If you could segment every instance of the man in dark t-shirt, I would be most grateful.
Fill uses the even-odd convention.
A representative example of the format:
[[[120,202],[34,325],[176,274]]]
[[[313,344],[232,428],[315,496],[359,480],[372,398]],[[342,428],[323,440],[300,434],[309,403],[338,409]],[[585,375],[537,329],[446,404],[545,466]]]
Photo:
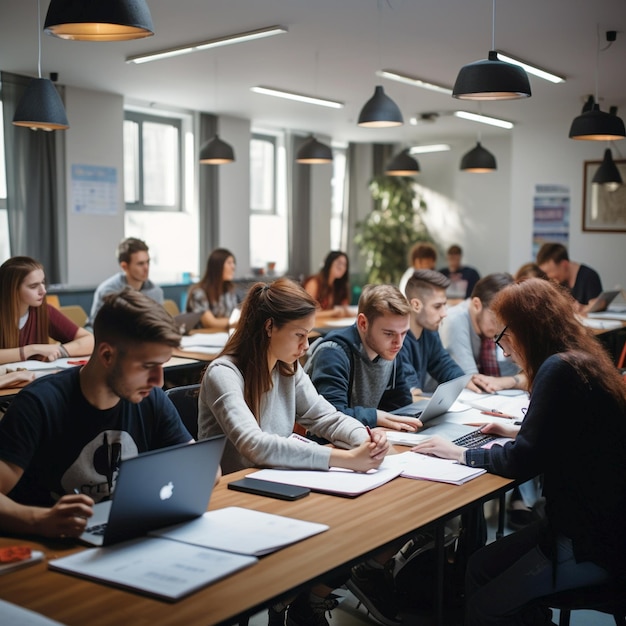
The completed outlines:
[[[170,359],[173,348],[179,345],[180,335],[172,318],[162,307],[146,296],[131,288],[107,297],[94,322],[95,348],[88,364],[38,379],[23,389],[13,401],[0,425],[0,531],[56,537],[76,537],[82,534],[95,501],[109,498],[114,489],[121,460],[145,451],[193,441],[176,410],[162,390],[164,363]]]

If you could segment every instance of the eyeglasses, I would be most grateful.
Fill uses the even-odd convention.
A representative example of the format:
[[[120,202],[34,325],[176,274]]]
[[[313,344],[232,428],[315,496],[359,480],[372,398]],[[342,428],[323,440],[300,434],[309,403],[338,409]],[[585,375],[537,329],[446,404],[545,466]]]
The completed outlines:
[[[505,334],[506,329],[507,331],[508,326],[505,326],[500,333],[495,336],[493,340],[496,345],[502,349],[504,349],[503,348],[500,343],[501,339]]]

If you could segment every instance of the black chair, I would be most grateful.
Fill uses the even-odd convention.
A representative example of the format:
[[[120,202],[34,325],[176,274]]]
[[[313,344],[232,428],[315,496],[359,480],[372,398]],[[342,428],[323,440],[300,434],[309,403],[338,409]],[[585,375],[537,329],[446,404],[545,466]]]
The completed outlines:
[[[200,383],[171,388],[165,391],[166,394],[175,406],[184,424],[192,436],[197,440],[198,434],[198,399]]]
[[[560,610],[559,626],[569,626],[571,612],[577,610],[591,610],[612,615],[615,621],[616,626],[626,626],[626,588],[622,585],[617,585],[613,583],[602,585],[591,586],[559,592],[546,597],[542,599],[542,604],[551,608]]]

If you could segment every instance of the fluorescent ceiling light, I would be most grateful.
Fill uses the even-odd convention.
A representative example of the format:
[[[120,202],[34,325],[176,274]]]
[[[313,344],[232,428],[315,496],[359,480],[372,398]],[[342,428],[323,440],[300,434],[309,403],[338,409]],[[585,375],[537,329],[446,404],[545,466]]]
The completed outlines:
[[[138,64],[177,56],[205,50],[216,47],[246,42],[287,32],[287,27],[275,25],[251,31],[228,35],[210,40],[187,44],[180,46],[153,52],[126,57],[126,62]]]
[[[435,152],[450,151],[450,145],[446,144],[431,144],[427,145],[414,146],[409,149],[409,154],[422,154]]]
[[[498,50],[498,58],[503,61],[522,67],[526,72],[553,83],[563,83],[566,79],[563,77],[556,75],[545,70],[529,64],[519,59],[509,56],[508,54]]]
[[[249,89],[256,93],[307,103],[332,108],[339,109],[344,107],[344,103],[315,97],[286,91],[263,86],[256,86]]]
[[[508,121],[483,115],[460,110],[458,111],[454,111],[453,115],[460,118],[507,129],[511,129],[515,126],[513,123]]]
[[[397,72],[393,70],[382,70],[375,72],[378,76],[413,86],[422,88],[448,95],[452,95],[452,89],[444,86],[439,85],[414,77]]]

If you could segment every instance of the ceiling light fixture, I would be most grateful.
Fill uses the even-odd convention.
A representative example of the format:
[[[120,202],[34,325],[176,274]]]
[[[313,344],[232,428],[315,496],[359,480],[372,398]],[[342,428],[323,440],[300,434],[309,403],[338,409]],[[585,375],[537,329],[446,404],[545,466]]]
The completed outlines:
[[[495,171],[497,168],[496,160],[494,155],[482,146],[480,141],[478,141],[475,147],[463,156],[460,165],[460,170],[472,173],[489,173]]]
[[[451,149],[449,144],[431,144],[427,145],[414,146],[409,149],[409,154],[422,154],[439,152],[448,151]]]
[[[378,76],[413,86],[429,90],[448,95],[452,95],[452,89],[448,87],[442,86],[422,79],[397,72],[394,70],[379,70],[377,73]]]
[[[205,50],[212,48],[245,42],[280,34],[287,32],[287,27],[276,25],[255,30],[234,34],[194,43],[185,44],[180,46],[142,54],[130,56],[126,58],[126,62],[138,64],[164,59]]]
[[[221,140],[217,134],[213,138],[206,142],[201,148],[199,162],[202,164],[218,165],[231,163],[235,161],[234,151],[231,145]]]
[[[17,126],[29,128],[33,130],[41,130],[50,131],[68,129],[69,125],[64,107],[58,92],[51,81],[41,77],[41,23],[40,0],[37,0],[38,31],[38,77],[31,80],[16,108],[12,123]]]
[[[612,153],[610,148],[607,148],[604,153],[604,157],[602,162],[592,179],[592,183],[605,185],[610,191],[615,191],[619,186],[623,184],[623,180],[619,171],[612,157]]]
[[[44,25],[44,31],[48,34],[68,40],[103,41],[122,41],[149,37],[155,33],[149,9],[145,0],[51,0]]]
[[[361,110],[358,120],[358,125],[363,127],[378,128],[401,126],[404,122],[402,114],[398,106],[390,97],[386,95],[382,86],[378,84],[375,88],[374,95],[367,101]]]
[[[297,152],[296,158],[296,162],[303,164],[320,164],[331,163],[333,159],[332,155],[332,151],[330,147],[320,142],[311,135],[305,143],[304,142]]]
[[[623,120],[616,115],[617,109],[612,107],[609,113],[600,110],[599,106],[598,85],[600,43],[599,26],[597,32],[596,62],[595,75],[595,96],[590,96],[584,106],[582,113],[573,120],[569,133],[570,138],[578,140],[587,140],[606,141],[623,139],[626,135],[626,130]],[[607,31],[606,36],[609,46],[616,39],[616,31]]]
[[[506,129],[511,129],[515,126],[512,122],[480,114],[460,110],[452,112],[454,116],[460,118]]]
[[[420,171],[420,167],[418,161],[409,155],[409,149],[407,148],[398,153],[388,164],[385,173],[388,176],[412,176],[418,174]]]
[[[505,62],[499,59],[495,46],[495,0],[492,1],[492,45],[488,55],[488,59],[474,62],[462,67],[457,77],[453,90],[453,97],[461,99],[476,100],[504,100],[531,97],[531,90],[527,74],[520,66]]]
[[[531,64],[518,58],[512,56],[498,49],[498,58],[502,61],[521,67],[528,73],[555,84],[563,83],[567,80],[563,77]]]
[[[344,103],[338,101],[334,101],[283,90],[262,86],[256,86],[249,89],[256,93],[267,95],[310,104],[338,109],[344,108]]]

